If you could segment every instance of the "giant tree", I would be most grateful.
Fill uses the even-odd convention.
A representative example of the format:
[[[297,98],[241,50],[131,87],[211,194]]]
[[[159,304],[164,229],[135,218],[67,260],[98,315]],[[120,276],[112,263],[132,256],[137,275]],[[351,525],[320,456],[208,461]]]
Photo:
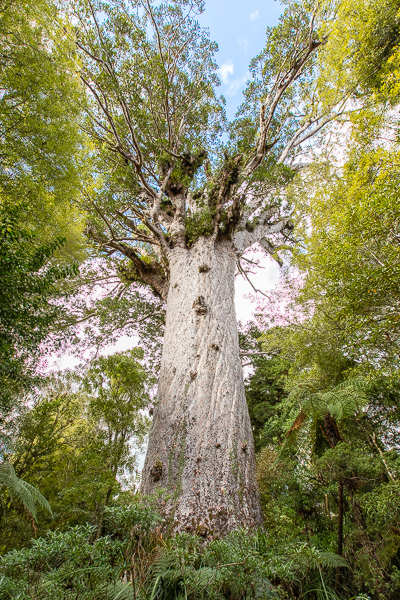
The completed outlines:
[[[245,400],[234,305],[234,278],[247,249],[257,244],[276,259],[281,246],[290,243],[292,226],[284,191],[296,168],[292,162],[308,141],[343,112],[350,92],[340,85],[322,99],[320,92],[327,82],[318,75],[316,57],[327,41],[330,9],[313,2],[290,2],[278,26],[267,31],[267,46],[251,64],[252,78],[245,92],[245,100],[224,138],[219,136],[225,126],[223,101],[216,96],[217,68],[213,58],[216,48],[195,18],[204,9],[202,0],[177,0],[163,3],[131,0],[83,0],[73,4],[81,78],[87,92],[86,130],[93,142],[93,156],[96,172],[93,188],[87,192],[89,219],[86,234],[106,253],[120,259],[119,272],[123,278],[148,287],[166,301],[166,325],[157,403],[143,475],[142,490],[148,494],[164,488],[163,510],[177,530],[193,530],[205,535],[221,533],[240,525],[250,526],[260,522],[261,515],[254,473],[254,451],[251,428]]]

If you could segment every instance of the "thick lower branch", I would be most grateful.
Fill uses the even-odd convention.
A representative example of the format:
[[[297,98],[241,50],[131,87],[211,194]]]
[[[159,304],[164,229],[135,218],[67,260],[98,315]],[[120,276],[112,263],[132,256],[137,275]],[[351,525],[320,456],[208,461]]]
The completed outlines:
[[[104,248],[109,248],[120,253],[130,260],[133,266],[133,273],[121,266],[121,270],[128,279],[130,278],[134,281],[140,281],[149,286],[159,295],[164,299],[167,299],[169,279],[168,273],[155,261],[149,262],[144,262],[134,249],[126,244],[115,239],[108,239],[97,233],[94,227],[88,226],[85,233],[92,239],[98,243]]]

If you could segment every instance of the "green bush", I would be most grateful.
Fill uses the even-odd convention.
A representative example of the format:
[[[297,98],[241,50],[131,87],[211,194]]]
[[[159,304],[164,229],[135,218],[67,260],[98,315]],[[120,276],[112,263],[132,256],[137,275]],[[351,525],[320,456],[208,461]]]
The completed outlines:
[[[62,532],[58,530],[49,533],[44,537],[31,541],[30,547],[9,552],[0,559],[0,600],[26,600],[36,598],[43,600],[92,600],[133,598],[131,582],[125,581],[135,557],[138,547],[142,546],[145,538],[158,522],[158,516],[150,509],[138,504],[133,504],[127,507],[116,507],[105,510],[106,535],[96,538],[97,527],[89,525],[76,526]]]
[[[191,534],[182,534],[171,537],[164,537],[159,527],[161,518],[150,508],[136,502],[129,505],[107,508],[104,515],[104,534],[100,537],[98,528],[90,525],[79,525],[63,531],[57,530],[31,542],[30,547],[9,552],[0,559],[0,600],[104,600],[243,600],[247,599],[264,600],[301,598],[335,600],[325,581],[329,581],[337,568],[346,566],[346,561],[333,553],[323,552],[304,542],[291,542],[275,539],[263,529],[250,532],[244,529],[237,530],[220,539],[210,540]]]

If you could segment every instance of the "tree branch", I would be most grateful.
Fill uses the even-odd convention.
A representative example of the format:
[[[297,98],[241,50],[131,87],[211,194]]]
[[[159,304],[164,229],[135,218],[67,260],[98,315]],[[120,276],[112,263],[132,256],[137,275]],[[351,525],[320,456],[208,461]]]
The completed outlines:
[[[272,223],[268,222],[273,214],[271,210],[266,210],[258,217],[259,221],[252,231],[244,228],[236,231],[233,237],[233,242],[237,253],[239,257],[249,248],[258,242],[272,255],[277,248],[266,239],[271,235],[274,234],[282,233],[284,229],[290,225],[290,221],[288,217],[284,217]],[[266,242],[263,244],[263,239]]]

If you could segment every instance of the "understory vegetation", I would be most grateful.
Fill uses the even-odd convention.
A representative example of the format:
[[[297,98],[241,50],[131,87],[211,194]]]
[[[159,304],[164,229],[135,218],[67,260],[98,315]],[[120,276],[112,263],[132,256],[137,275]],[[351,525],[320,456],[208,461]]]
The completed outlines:
[[[193,74],[183,68],[177,96],[190,93],[193,81],[202,80],[192,117],[185,154],[169,149],[166,131],[159,133],[158,193],[165,223],[151,225],[145,187],[139,187],[130,152],[124,155],[112,120],[105,126],[86,90],[95,83],[106,90],[95,99],[107,115],[107,93],[115,104],[115,122],[126,134],[128,109],[114,75],[100,71],[112,56],[124,56],[123,73],[147,71],[143,85],[167,111],[167,102],[153,81],[165,81],[163,67],[146,35],[145,17],[180,18],[182,7],[203,11],[202,2],[132,2],[143,28],[134,28],[122,1],[5,0],[0,7],[0,600],[398,600],[400,596],[400,249],[400,0],[287,0],[279,27],[267,30],[267,46],[251,64],[252,76],[236,119],[226,129],[229,140],[216,145],[225,123],[222,104],[214,93],[218,74],[205,36]],[[253,118],[264,101],[264,87],[277,94],[269,79],[286,68],[297,69],[303,55],[290,55],[296,31],[311,31],[317,19],[319,55],[293,84],[271,122],[277,137],[269,140],[271,152],[253,176],[250,203],[268,195],[271,215],[280,202],[287,232],[285,243],[262,241],[271,261],[280,263],[280,281],[268,295],[256,295],[254,319],[238,328],[245,376],[245,391],[255,443],[257,477],[264,522],[253,529],[239,528],[220,537],[203,530],[173,534],[173,523],[160,513],[171,488],[147,497],[140,493],[140,472],[157,396],[157,382],[165,321],[165,303],[160,292],[145,287],[154,275],[162,291],[169,270],[154,239],[165,235],[164,245],[174,242],[168,231],[176,207],[163,193],[170,184],[169,195],[188,193],[187,224],[183,237],[189,249],[201,236],[221,235],[225,241],[233,231],[232,205],[218,206],[223,188],[229,198],[251,146],[261,135]],[[140,91],[130,97],[151,162],[158,153]],[[93,22],[94,8],[114,23],[113,35],[97,40],[87,24]],[[84,71],[80,38],[102,48],[104,60],[90,55],[94,71]],[[306,131],[311,121],[317,130],[310,146],[299,132],[290,147],[277,142],[281,132]],[[255,254],[238,260],[238,274],[249,278],[262,261]],[[257,213],[239,234],[251,234],[260,226]],[[124,226],[135,236],[130,256]],[[334,116],[338,89],[346,91]],[[131,211],[121,210],[134,197],[139,199]],[[189,31],[198,35],[194,18],[190,16]]]

